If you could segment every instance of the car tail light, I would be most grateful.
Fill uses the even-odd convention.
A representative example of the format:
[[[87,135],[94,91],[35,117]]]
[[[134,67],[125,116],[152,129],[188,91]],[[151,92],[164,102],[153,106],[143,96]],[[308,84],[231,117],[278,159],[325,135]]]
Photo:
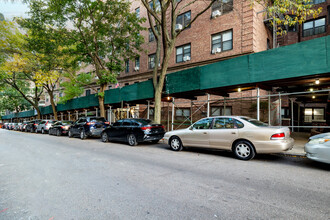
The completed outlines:
[[[46,127],[48,123],[48,120],[45,125]]]
[[[151,128],[150,127],[141,127],[142,130],[146,130]]]
[[[103,122],[106,124],[110,125],[110,122]]]
[[[35,127],[37,124],[34,124]]]
[[[96,123],[94,122],[88,122],[87,125],[94,125]]]
[[[285,133],[279,133],[275,134],[271,136],[271,140],[275,140],[284,139],[285,137]]]

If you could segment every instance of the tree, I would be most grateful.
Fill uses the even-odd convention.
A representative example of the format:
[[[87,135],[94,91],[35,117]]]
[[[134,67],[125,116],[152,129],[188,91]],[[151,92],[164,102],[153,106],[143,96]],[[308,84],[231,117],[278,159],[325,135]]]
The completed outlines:
[[[0,85],[0,112],[2,112],[6,110],[10,111],[14,111],[18,112],[30,109],[31,108],[31,104],[24,99],[19,93],[18,91],[10,87],[9,85],[3,84],[4,85]],[[21,88],[25,88],[23,89],[26,94],[29,90],[29,88],[23,85],[20,85]]]
[[[316,8],[314,4],[313,5],[313,0],[274,0],[270,1],[258,0],[252,0],[251,2],[253,7],[254,4],[258,4],[262,6],[264,10],[263,10],[267,17],[272,18],[270,21],[273,26],[275,25],[277,34],[280,35],[287,33],[283,27],[288,26],[293,26],[297,24],[297,23],[302,24],[311,14],[315,19],[322,11],[322,7]]]
[[[135,14],[130,12],[130,3],[126,1],[106,0],[108,1],[94,0],[46,0],[45,3],[44,12],[48,17],[46,24],[53,28],[61,38],[67,40],[67,53],[76,55],[78,61],[86,65],[93,65],[93,70],[91,74],[95,80],[96,84],[100,86],[100,90],[98,93],[98,97],[101,116],[105,117],[104,94],[108,83],[115,83],[117,75],[123,70],[123,64],[124,60],[135,57],[137,52],[141,50],[140,46],[144,39],[138,34],[143,28],[139,25],[144,19],[137,18]],[[77,81],[79,77],[72,75],[72,80]],[[29,2],[42,2],[39,0],[32,0]]]
[[[30,11],[29,12],[29,18],[23,19],[19,19],[18,22],[28,33],[25,37],[26,46],[28,50],[34,52],[38,61],[39,70],[35,74],[35,78],[37,86],[42,87],[49,95],[55,121],[58,120],[58,116],[56,108],[57,105],[54,100],[56,86],[59,82],[67,68],[71,66],[72,56],[64,53],[65,47],[62,37],[58,36],[58,32],[54,31],[53,28],[46,23],[49,17],[43,8],[47,5],[42,1],[30,1],[29,4]]]
[[[153,70],[153,80],[155,103],[154,116],[154,120],[157,124],[161,122],[161,102],[162,92],[170,58],[174,49],[177,37],[186,29],[197,20],[197,18],[209,9],[216,0],[212,0],[208,2],[204,2],[204,5],[201,5],[197,0],[181,1],[174,0],[160,1],[153,0],[151,5],[148,0],[141,0],[144,6],[147,10],[147,13],[149,24],[155,37],[157,48],[156,46],[156,51],[155,66]],[[175,28],[178,15],[182,13],[184,9],[195,4],[199,4],[200,9],[196,15],[192,18],[190,18],[190,21],[183,25],[182,29],[176,31]],[[159,62],[162,62],[159,69]],[[162,59],[160,59],[161,53],[162,55]]]
[[[41,115],[38,105],[39,100],[43,90],[36,85],[34,75],[37,70],[38,65],[37,63],[35,54],[29,51],[24,47],[26,43],[24,39],[24,36],[17,27],[17,23],[2,21],[0,24],[0,82],[1,85],[7,85],[14,89],[27,101],[35,108],[38,114],[39,119]]]
[[[37,110],[37,116],[40,120],[41,114],[39,107],[39,101],[42,94],[43,90],[37,86],[34,74],[37,70],[35,67],[35,57],[31,54],[24,53],[25,56],[18,54],[13,55],[12,59],[8,60],[0,66],[0,82],[10,86],[14,89],[28,102]]]
[[[141,0],[143,5],[147,9],[147,13],[149,25],[155,37],[156,43],[156,50],[155,65],[153,71],[153,79],[155,103],[154,116],[154,120],[157,124],[161,122],[161,102],[162,92],[170,58],[171,58],[177,37],[192,24],[204,13],[211,7],[213,3],[223,0],[212,0],[203,2],[195,0],[180,0],[182,1],[174,0],[153,0],[150,2],[147,0]],[[309,4],[304,4],[312,0],[279,0],[271,1],[273,4],[264,4],[262,0],[251,0],[251,8],[255,3],[262,4],[265,8],[265,12],[274,17],[274,21],[279,24],[284,24],[293,25],[298,22],[303,22],[308,15],[312,14],[317,17],[319,10],[313,10]],[[178,15],[188,8],[186,7],[193,7],[200,10],[197,11],[195,16],[190,18],[189,22],[183,24],[181,29],[177,31],[175,27]],[[291,16],[278,16],[279,13],[290,13],[296,16],[293,20]]]

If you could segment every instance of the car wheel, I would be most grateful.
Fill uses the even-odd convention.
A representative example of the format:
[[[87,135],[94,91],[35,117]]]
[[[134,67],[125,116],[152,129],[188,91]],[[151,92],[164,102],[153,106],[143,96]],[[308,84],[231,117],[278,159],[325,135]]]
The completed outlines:
[[[255,151],[254,148],[250,142],[246,141],[238,141],[233,148],[233,151],[235,155],[238,159],[245,160],[249,160],[253,159],[255,155]]]
[[[69,138],[72,138],[73,136],[72,132],[73,131],[69,130],[68,135]]]
[[[86,139],[86,135],[84,130],[81,130],[80,135],[80,139],[82,140]]]
[[[105,143],[109,141],[108,134],[105,132],[104,131],[101,135],[101,139],[103,143],[104,142]]]
[[[131,146],[136,146],[138,144],[136,138],[134,134],[129,134],[127,137],[128,144]]]
[[[183,147],[182,143],[179,137],[175,136],[171,138],[170,141],[170,146],[172,150],[176,151],[180,151],[184,148]]]
[[[59,136],[61,136],[61,132],[58,128],[56,131],[56,135]]]

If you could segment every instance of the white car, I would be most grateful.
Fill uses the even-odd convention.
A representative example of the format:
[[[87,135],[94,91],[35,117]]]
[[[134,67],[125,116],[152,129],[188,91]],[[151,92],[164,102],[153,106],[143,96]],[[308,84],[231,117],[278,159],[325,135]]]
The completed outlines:
[[[184,129],[167,132],[164,137],[164,141],[169,144],[174,151],[182,150],[183,147],[201,147],[222,149],[232,151],[238,159],[249,160],[254,157],[256,153],[277,153],[293,149],[294,141],[290,136],[290,130],[286,127],[271,127],[264,123],[255,119],[243,116],[221,116],[217,117],[211,117],[202,119],[196,122],[188,128]]]
[[[309,138],[309,142],[305,144],[305,150],[307,158],[314,160],[319,162],[328,163],[330,164],[330,133],[325,133],[321,134],[315,135]]]

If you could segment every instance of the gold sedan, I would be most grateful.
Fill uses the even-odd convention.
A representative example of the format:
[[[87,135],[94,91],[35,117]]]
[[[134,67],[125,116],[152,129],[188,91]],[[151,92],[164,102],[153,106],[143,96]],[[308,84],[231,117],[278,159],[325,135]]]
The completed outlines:
[[[214,117],[204,118],[196,122],[188,128],[184,129],[167,132],[164,137],[165,143],[168,143],[174,151],[179,151],[183,149],[183,147],[201,147],[222,149],[232,151],[238,159],[245,160],[249,160],[254,157],[256,153],[276,153],[286,151],[292,149],[294,141],[290,136],[290,130],[286,127],[272,127],[258,120],[243,116],[222,116],[218,117]]]

